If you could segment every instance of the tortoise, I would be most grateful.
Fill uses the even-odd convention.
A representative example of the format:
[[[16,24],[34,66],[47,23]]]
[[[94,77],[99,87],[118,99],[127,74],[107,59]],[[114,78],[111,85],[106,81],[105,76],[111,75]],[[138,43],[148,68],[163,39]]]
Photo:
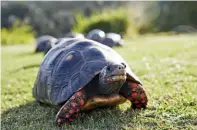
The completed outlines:
[[[61,43],[57,45],[48,52],[45,56],[40,66],[37,77],[34,84],[33,91],[33,96],[38,102],[43,103],[50,104],[57,107],[59,111],[56,116],[56,122],[58,125],[67,124],[71,122],[78,117],[79,113],[83,111],[93,110],[94,108],[101,107],[106,107],[115,106],[119,104],[123,103],[128,99],[132,102],[131,108],[136,109],[141,109],[146,108],[147,104],[147,97],[141,82],[137,76],[133,73],[124,59],[115,51],[109,47],[92,40],[86,39],[62,39]]]
[[[116,46],[116,45],[113,39],[111,38],[106,37],[99,43],[101,43],[107,46],[112,48],[112,47]]]
[[[114,44],[112,45],[115,46],[123,46],[124,42],[120,35],[116,33],[107,33],[105,37],[105,39],[112,39]],[[103,42],[106,43],[108,42]]]
[[[74,37],[65,37],[56,39],[51,42],[49,42],[49,45],[48,43],[44,50],[44,54],[46,54],[50,49],[54,47],[58,44],[61,43],[62,39],[69,39],[73,38],[82,39],[85,37],[82,35],[76,35],[76,37],[72,36]]]
[[[87,35],[87,38],[95,41],[100,42],[105,38],[105,32],[99,29],[95,29],[91,30]]]
[[[44,35],[38,38],[37,39],[37,43],[36,47],[35,52],[44,52],[45,54],[56,44],[54,44],[57,40],[57,39],[51,36],[47,35]]]

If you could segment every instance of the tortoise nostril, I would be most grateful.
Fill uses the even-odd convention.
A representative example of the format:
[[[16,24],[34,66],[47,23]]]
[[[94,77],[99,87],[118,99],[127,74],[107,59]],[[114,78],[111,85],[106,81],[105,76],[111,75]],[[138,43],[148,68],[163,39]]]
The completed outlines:
[[[124,63],[120,63],[125,67],[122,68],[126,68],[126,65]]]
[[[118,69],[120,70],[125,69],[121,66],[119,66]]]

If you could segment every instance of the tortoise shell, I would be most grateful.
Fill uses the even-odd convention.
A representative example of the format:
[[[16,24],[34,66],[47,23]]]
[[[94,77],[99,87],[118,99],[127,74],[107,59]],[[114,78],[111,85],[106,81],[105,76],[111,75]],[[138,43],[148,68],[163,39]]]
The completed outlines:
[[[45,52],[46,53],[51,47],[52,49],[52,47],[57,40],[57,39],[51,36],[47,35],[44,35],[38,38],[37,39],[37,43],[36,47],[35,52]]]
[[[113,39],[111,38],[106,37],[100,42],[103,44],[112,48],[112,47],[116,46],[116,45]]]
[[[111,39],[113,40],[114,44],[114,46],[122,46],[124,42],[123,41],[120,35],[116,33],[107,33],[106,36],[106,38]]]
[[[95,41],[100,42],[104,39],[105,35],[105,32],[99,29],[95,29],[91,30],[87,35],[87,38]]]
[[[138,83],[141,83],[137,76],[132,72],[128,65],[119,54],[109,47],[101,44],[92,40],[84,39],[63,39],[60,43],[50,50],[45,56],[42,62],[34,85],[33,92],[33,96],[38,100],[42,102],[49,103],[54,105],[58,105],[64,103],[71,96],[79,90],[86,86],[106,65],[113,63],[122,63],[126,64],[127,78]]]

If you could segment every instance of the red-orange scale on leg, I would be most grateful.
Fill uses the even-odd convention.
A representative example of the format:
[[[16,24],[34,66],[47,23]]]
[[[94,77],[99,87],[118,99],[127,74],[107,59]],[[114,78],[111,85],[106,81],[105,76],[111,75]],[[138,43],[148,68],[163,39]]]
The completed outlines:
[[[72,114],[74,113],[74,110],[69,110],[69,113]]]
[[[70,117],[69,114],[66,114],[66,118],[69,118]]]
[[[67,108],[66,107],[63,108],[66,112]]]
[[[73,96],[70,98],[74,100],[75,98],[75,96]]]
[[[76,107],[78,105],[74,102],[73,102],[70,104],[74,107]]]
[[[76,112],[79,112],[80,110],[81,109],[76,109]]]
[[[145,103],[145,102],[144,98],[141,102],[141,103]]]
[[[135,98],[139,95],[136,93],[132,93],[132,97]]]
[[[61,124],[62,120],[60,119],[58,119],[58,124]]]
[[[73,118],[69,118],[69,121],[73,121]]]
[[[142,100],[143,99],[145,98],[145,94],[143,92],[141,95]]]
[[[140,109],[142,107],[140,106],[142,105],[138,104],[137,103],[136,108]]]
[[[84,105],[84,100],[82,100],[79,102],[81,106]]]
[[[81,96],[82,95],[81,92],[77,92],[77,96]]]

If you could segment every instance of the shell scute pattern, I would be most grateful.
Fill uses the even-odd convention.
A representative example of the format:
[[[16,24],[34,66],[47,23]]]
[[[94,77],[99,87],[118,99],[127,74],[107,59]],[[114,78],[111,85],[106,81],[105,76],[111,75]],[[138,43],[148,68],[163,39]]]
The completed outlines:
[[[80,74],[78,73],[74,75],[70,80],[71,86],[69,87],[74,86],[80,86]],[[71,88],[70,88],[68,89],[73,89]]]
[[[57,62],[60,61],[62,55],[64,52],[65,54],[64,49],[60,49],[56,51],[55,50],[51,51],[52,52],[48,54],[50,55],[48,56],[45,55],[45,59],[42,63],[41,66],[44,70],[45,69],[49,71],[52,71]]]
[[[67,74],[65,73],[70,72],[74,73],[80,69],[80,64],[83,64],[84,62],[83,57],[79,51],[72,51],[68,53],[61,59],[61,60],[59,64],[58,63],[56,70],[55,68],[56,72],[54,73],[58,74],[62,74],[60,73],[65,74],[63,73]]]
[[[59,99],[63,96],[58,95],[61,93],[59,93],[61,90],[62,85],[61,87],[54,87],[56,88],[52,90],[54,91],[51,93],[51,102],[56,105],[58,104],[57,101],[60,100],[62,99]]]
[[[67,92],[68,91],[72,89],[73,88],[69,88],[68,90],[64,88],[72,85],[69,85],[69,81],[65,81],[64,84],[65,85],[61,88],[62,94],[61,98],[62,97],[65,97],[65,95]]]
[[[105,58],[105,57],[101,51],[100,51],[96,48],[90,48],[88,49],[84,51],[83,50],[83,54],[84,56],[86,61],[92,61],[92,60]]]
[[[66,72],[68,73],[61,73],[56,75],[55,77],[56,77],[55,81],[56,81],[54,85],[57,87],[61,87],[62,81],[65,85],[67,81],[68,82],[69,82],[71,75],[71,71]]]
[[[71,47],[73,51],[74,50],[83,50],[92,46],[91,42],[87,40],[86,40],[84,41],[83,41],[78,44],[73,44],[70,46],[68,47]]]
[[[101,72],[99,71],[107,64],[105,62],[95,61],[91,62],[90,62],[83,66],[82,70],[81,68],[81,73],[83,73],[85,75],[90,76],[95,73],[97,72]]]
[[[38,88],[34,88],[38,97],[39,98],[44,101],[47,100],[48,95],[46,87],[42,87]],[[40,74],[38,75],[42,75],[42,78],[41,76],[39,80],[38,78],[37,86],[45,86],[45,82],[46,84],[48,79],[45,73],[42,73],[42,71],[38,73]]]
[[[110,47],[113,47],[115,45],[113,39],[109,38],[106,37],[104,40],[103,39],[101,43]]]

